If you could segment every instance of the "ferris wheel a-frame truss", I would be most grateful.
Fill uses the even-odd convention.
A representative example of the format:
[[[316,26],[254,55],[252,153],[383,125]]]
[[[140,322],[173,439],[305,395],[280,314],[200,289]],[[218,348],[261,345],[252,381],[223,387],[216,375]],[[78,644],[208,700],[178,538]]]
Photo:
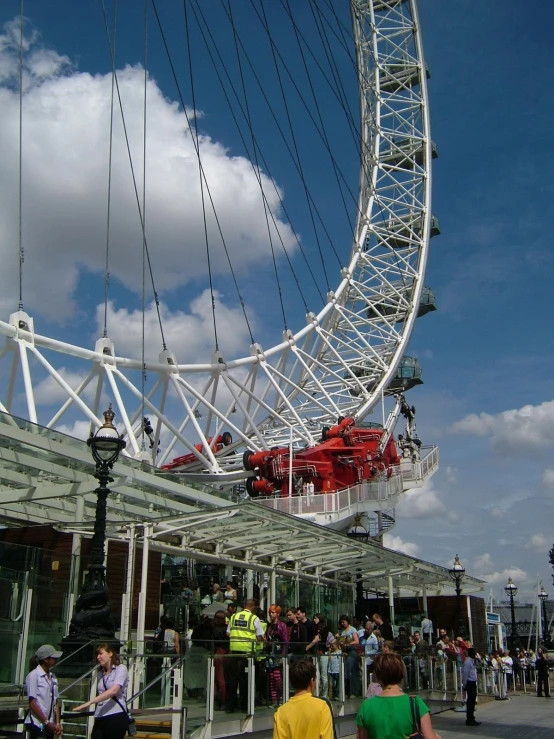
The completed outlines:
[[[361,160],[358,215],[349,261],[319,314],[308,313],[305,326],[297,332],[286,331],[280,344],[269,349],[255,343],[242,358],[229,359],[218,352],[205,364],[185,363],[169,348],[160,354],[158,363],[117,356],[117,348],[109,338],[98,339],[94,350],[68,344],[35,332],[33,319],[21,310],[11,315],[8,322],[0,322],[0,331],[7,339],[0,360],[11,363],[6,391],[0,399],[0,411],[13,412],[14,387],[23,386],[28,420],[54,428],[76,412],[94,428],[102,424],[100,404],[109,395],[127,440],[127,454],[145,458],[161,466],[182,446],[198,460],[190,468],[218,480],[243,478],[238,447],[264,449],[291,441],[296,445],[311,445],[318,441],[323,425],[335,422],[338,416],[354,416],[361,422],[387,390],[405,351],[419,310],[431,229],[431,161],[435,152],[431,141],[425,67],[415,0],[350,0],[360,93]],[[54,381],[66,396],[54,413],[40,418],[30,358]],[[61,370],[69,357],[88,366],[77,389],[68,385]],[[218,452],[213,441],[226,431],[231,433],[234,443]],[[144,395],[139,378],[144,370],[155,381]],[[150,443],[145,443],[144,414],[151,420]]]

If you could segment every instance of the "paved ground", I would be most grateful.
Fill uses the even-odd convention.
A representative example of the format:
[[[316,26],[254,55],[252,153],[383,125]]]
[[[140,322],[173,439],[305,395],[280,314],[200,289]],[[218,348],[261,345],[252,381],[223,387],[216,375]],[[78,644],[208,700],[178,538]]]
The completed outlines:
[[[506,701],[490,701],[477,706],[476,720],[481,722],[480,727],[468,727],[465,723],[465,714],[451,711],[432,716],[433,729],[441,735],[442,739],[465,739],[470,737],[484,739],[554,739],[554,698],[538,698],[532,694],[519,694]]]

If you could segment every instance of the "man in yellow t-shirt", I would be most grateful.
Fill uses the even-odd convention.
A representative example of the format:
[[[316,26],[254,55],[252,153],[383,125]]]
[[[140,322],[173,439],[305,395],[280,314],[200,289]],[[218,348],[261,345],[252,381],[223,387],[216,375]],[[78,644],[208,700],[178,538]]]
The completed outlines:
[[[313,696],[313,692],[316,682],[316,669],[314,663],[309,660],[297,660],[290,665],[289,676],[290,683],[295,690],[294,696],[277,710],[274,716],[274,722],[273,739],[334,739],[333,720],[331,709],[327,702]]]

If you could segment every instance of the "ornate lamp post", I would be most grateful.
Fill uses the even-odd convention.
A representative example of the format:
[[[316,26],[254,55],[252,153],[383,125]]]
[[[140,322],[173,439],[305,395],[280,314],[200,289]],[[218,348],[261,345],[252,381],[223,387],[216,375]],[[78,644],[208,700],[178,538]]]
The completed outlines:
[[[113,481],[110,472],[120,453],[127,444],[118,433],[113,424],[115,414],[110,404],[109,409],[104,412],[104,424],[87,441],[96,465],[95,476],[100,483],[95,492],[97,496],[94,527],[88,571],[81,595],[76,604],[68,635],[62,642],[65,651],[72,652],[89,641],[115,640],[115,628],[111,613],[111,606],[106,585],[104,560],[105,556],[106,512],[107,498],[110,492],[108,484]]]
[[[509,577],[508,584],[504,587],[506,594],[510,599],[511,619],[511,633],[510,644],[511,648],[519,646],[519,636],[517,630],[517,625],[515,615],[514,599],[517,593],[517,587],[513,582],[511,577]]]
[[[452,568],[449,569],[450,578],[454,581],[457,600],[456,608],[457,612],[457,635],[464,637],[466,633],[465,625],[462,617],[461,608],[461,583],[465,575],[465,569],[460,562],[458,554],[456,554],[455,560]]]
[[[550,648],[550,637],[548,632],[548,628],[546,608],[546,600],[548,599],[548,595],[541,583],[541,589],[538,594],[538,598],[540,599],[541,605],[543,625],[543,643],[545,647]]]

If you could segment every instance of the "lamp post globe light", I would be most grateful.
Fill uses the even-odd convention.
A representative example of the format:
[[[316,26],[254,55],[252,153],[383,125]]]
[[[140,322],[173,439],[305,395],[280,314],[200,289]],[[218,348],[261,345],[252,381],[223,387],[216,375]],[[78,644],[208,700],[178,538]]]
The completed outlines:
[[[455,559],[453,566],[449,570],[449,575],[454,582],[457,600],[456,602],[457,622],[457,632],[455,636],[460,635],[458,636],[466,637],[466,632],[465,625],[462,617],[461,606],[461,583],[465,575],[465,569],[461,563],[457,553]]]
[[[543,639],[542,637],[543,644],[546,648],[550,648],[550,637],[548,632],[548,628],[546,608],[546,600],[548,599],[548,595],[544,588],[544,587],[541,583],[541,588],[538,594],[538,597],[541,603],[542,616],[543,626]]]
[[[120,453],[126,447],[126,442],[118,433],[113,423],[115,415],[110,403],[108,410],[104,412],[104,423],[87,441],[95,463],[95,476],[99,483],[95,491],[97,496],[94,526],[90,555],[90,562],[81,594],[75,605],[75,610],[70,626],[68,636],[61,642],[65,652],[71,653],[90,642],[115,641],[115,627],[111,614],[111,607],[106,582],[104,561],[105,555],[106,517],[107,499],[110,492],[108,484],[113,481],[110,472]]]
[[[511,620],[511,631],[510,644],[511,648],[519,647],[519,635],[517,631],[517,625],[515,615],[514,599],[517,593],[517,587],[513,582],[511,577],[509,577],[508,582],[504,589],[506,594],[510,598]]]

